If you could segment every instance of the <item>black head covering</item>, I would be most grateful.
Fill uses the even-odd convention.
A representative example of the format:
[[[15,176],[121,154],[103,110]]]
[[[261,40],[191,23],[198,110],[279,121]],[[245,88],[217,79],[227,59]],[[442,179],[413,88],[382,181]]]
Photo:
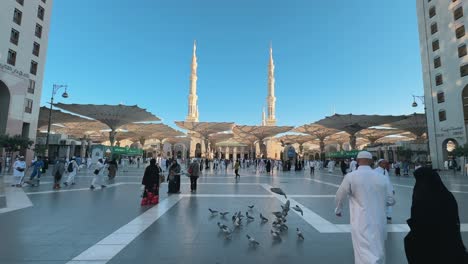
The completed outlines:
[[[468,256],[461,237],[457,202],[452,194],[445,186],[437,172],[427,167],[422,167],[413,172],[416,180],[413,192],[413,199],[411,209],[411,218],[407,221],[411,229],[410,233],[405,238],[405,249],[409,264],[418,263],[448,263],[459,264],[466,263]]]
[[[155,160],[154,158],[150,160],[150,166],[153,165],[157,164],[156,163],[156,158]]]

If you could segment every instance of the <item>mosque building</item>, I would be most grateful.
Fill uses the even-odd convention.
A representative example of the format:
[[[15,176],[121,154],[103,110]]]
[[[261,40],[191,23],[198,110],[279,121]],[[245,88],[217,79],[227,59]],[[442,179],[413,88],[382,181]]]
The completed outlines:
[[[466,12],[468,7],[467,1],[454,0],[450,1],[444,0],[417,0],[417,7],[421,58],[423,72],[424,96],[422,102],[415,99],[414,105],[423,103],[426,110],[427,122],[432,163],[435,168],[443,168],[443,164],[449,157],[449,152],[456,146],[467,144],[468,104],[468,74],[467,37],[465,31],[467,20]]]

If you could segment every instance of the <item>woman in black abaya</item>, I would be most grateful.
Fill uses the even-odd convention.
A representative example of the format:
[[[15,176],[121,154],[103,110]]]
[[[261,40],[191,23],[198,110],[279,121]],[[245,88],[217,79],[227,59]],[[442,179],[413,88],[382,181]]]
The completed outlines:
[[[416,181],[413,192],[411,211],[411,218],[407,220],[409,226],[411,230],[404,239],[406,256],[409,264],[431,264],[433,263],[468,264],[468,256],[461,237],[457,202],[451,192],[446,188],[437,172],[425,167],[421,167],[414,172]]]

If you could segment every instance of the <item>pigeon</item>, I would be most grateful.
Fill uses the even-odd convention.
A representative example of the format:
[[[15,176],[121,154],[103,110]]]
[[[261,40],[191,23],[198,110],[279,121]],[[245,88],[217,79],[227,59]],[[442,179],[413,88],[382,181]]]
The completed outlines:
[[[232,235],[232,230],[230,229],[226,226],[227,227],[222,229],[222,230],[225,236],[225,239],[230,239]]]
[[[278,188],[270,188],[270,191],[280,195],[283,195],[287,200],[287,197],[285,193],[284,193],[282,189]]]
[[[246,237],[248,238],[250,246],[251,245],[253,245],[256,246],[261,244],[258,242],[252,237],[247,234]]]
[[[218,211],[217,210],[213,210],[210,208],[208,209],[212,215],[214,215],[218,213]]]
[[[229,212],[220,212],[221,217],[225,217],[228,213],[229,215]]]
[[[246,216],[248,220],[249,221],[253,221],[254,219],[255,218],[251,216],[247,213],[249,212],[246,212]]]
[[[217,224],[221,231],[222,230],[229,227],[225,226],[227,225],[222,224],[219,222],[217,222]]]
[[[288,226],[287,225],[283,223],[283,224],[280,225],[279,229],[282,231],[288,230]]]
[[[254,205],[250,205],[248,206],[251,211],[254,207]]]
[[[285,207],[285,208],[288,212],[290,208],[290,202],[291,201],[287,200],[284,207]]]
[[[270,232],[272,235],[274,239],[282,240],[281,239],[281,237],[279,232],[277,231],[271,230]]]
[[[303,215],[303,210],[297,205],[294,207],[293,208],[294,210],[301,213],[302,217]]]
[[[234,222],[236,220],[237,216],[237,215],[235,212],[232,217],[232,221]]]
[[[304,240],[304,237],[302,233],[299,229],[300,228],[296,228],[297,232],[298,239],[300,239]]]
[[[268,222],[268,219],[266,218],[260,213],[260,217],[262,222]]]
[[[241,211],[239,211],[237,216],[238,218],[242,218],[245,216],[243,215],[242,215]]]
[[[236,218],[236,222],[235,220],[234,225],[236,227],[240,227],[242,225],[241,221],[243,220],[240,218]]]
[[[276,216],[278,218],[282,218],[283,216],[282,212],[272,212],[272,214]]]

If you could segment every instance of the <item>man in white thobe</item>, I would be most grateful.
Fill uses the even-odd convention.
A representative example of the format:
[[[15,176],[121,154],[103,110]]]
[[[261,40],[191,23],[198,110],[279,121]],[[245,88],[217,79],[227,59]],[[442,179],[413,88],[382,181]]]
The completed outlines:
[[[18,160],[14,162],[13,169],[14,183],[13,185],[17,187],[21,187],[22,180],[25,174],[26,166],[24,156],[20,156]]]
[[[330,160],[328,163],[327,168],[328,166],[328,171],[329,173],[333,173],[335,166],[335,162],[334,160]]]
[[[357,162],[353,159],[355,158],[351,158],[351,160],[350,167],[351,171],[355,171],[357,168]]]
[[[342,216],[342,209],[345,198],[349,196],[351,231],[355,260],[355,264],[385,264],[386,219],[385,208],[386,205],[392,205],[395,203],[393,194],[387,186],[386,181],[382,176],[373,171],[370,165],[372,162],[372,154],[366,151],[360,151],[357,157],[357,161],[359,165],[357,170],[346,175],[336,194],[336,205],[335,214],[340,217]]]
[[[377,168],[374,169],[374,171],[381,175],[383,175],[386,181],[387,187],[391,190],[393,194],[395,194],[393,185],[392,184],[390,180],[389,173],[389,167],[390,165],[388,161],[384,159],[380,159],[377,164]],[[386,206],[386,213],[387,221],[391,221],[392,219],[392,206]]]

